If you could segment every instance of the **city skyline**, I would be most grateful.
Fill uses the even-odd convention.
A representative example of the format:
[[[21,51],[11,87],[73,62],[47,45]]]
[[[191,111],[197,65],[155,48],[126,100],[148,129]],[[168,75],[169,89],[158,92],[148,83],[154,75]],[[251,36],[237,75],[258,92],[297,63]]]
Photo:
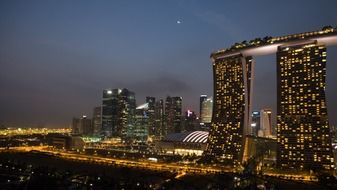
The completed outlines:
[[[0,1],[0,187],[7,189],[175,189],[337,189],[337,79],[337,22],[336,1],[294,1],[288,0],[271,2],[266,0],[256,1],[213,1],[189,0],[109,1],[69,0],[49,1],[36,0],[26,1]]]
[[[289,1],[276,3],[277,9],[271,9],[267,2],[252,3],[248,2],[219,2],[212,4],[184,1],[135,3],[114,2],[88,3],[65,2],[57,3],[33,1],[29,3],[15,2],[1,2],[0,25],[3,29],[0,33],[1,44],[0,49],[0,85],[4,92],[0,96],[0,122],[15,122],[25,124],[43,124],[47,126],[69,126],[72,117],[83,114],[92,115],[92,108],[100,104],[102,88],[127,88],[136,93],[137,105],[144,103],[145,97],[149,96],[165,98],[167,95],[183,97],[183,110],[199,111],[199,96],[204,93],[212,97],[212,69],[208,54],[216,49],[230,46],[236,42],[267,36],[278,36],[316,30],[326,25],[336,27],[337,16],[333,6],[336,2],[325,3],[306,1],[306,9],[298,13],[296,7],[302,3]],[[264,107],[270,107],[276,113],[276,70],[276,56],[257,57],[256,71],[255,92],[253,110],[259,110]],[[327,55],[327,93],[328,111],[331,125],[336,125],[337,102],[333,99],[337,94],[336,86],[337,76],[333,74],[337,67],[336,47],[329,47]],[[226,10],[226,7],[241,8],[244,13]],[[269,14],[276,15],[271,19],[265,16]],[[321,11],[315,11],[318,6]],[[155,14],[150,12],[155,8]],[[282,14],[286,10],[287,14]]]

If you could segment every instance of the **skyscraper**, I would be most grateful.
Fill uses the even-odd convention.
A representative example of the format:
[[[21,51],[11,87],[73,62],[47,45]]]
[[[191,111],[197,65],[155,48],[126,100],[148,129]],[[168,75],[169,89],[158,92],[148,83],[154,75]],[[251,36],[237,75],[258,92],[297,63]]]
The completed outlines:
[[[212,117],[213,102],[213,98],[211,97],[207,98],[207,95],[201,95],[200,98],[200,122],[206,124],[207,124],[211,123]]]
[[[177,133],[181,132],[181,126],[182,106],[182,97],[172,97],[168,96],[166,99],[165,106],[165,130],[164,135],[172,133]]]
[[[259,111],[253,111],[252,114],[251,131],[250,129],[251,133],[251,135],[256,136],[258,136],[258,133],[260,129],[260,124],[261,120],[260,113]]]
[[[132,129],[134,123],[136,106],[135,93],[130,91],[127,89],[105,89],[103,92],[102,116],[102,130],[105,136],[112,137],[120,137],[124,138],[127,137]]]
[[[72,134],[79,134],[79,129],[80,125],[79,127],[80,119],[78,118],[73,117],[72,122],[72,127],[71,125],[72,129]]]
[[[200,120],[202,117],[202,106],[203,108],[202,103],[207,99],[207,95],[200,95],[200,98],[199,107],[200,108],[199,115]]]
[[[244,153],[244,148],[247,134],[249,134],[249,113],[251,113],[250,98],[250,94],[252,65],[253,61],[251,57],[245,57],[240,54],[238,54],[225,57],[217,57],[216,55],[212,55],[213,62],[214,84],[214,110],[210,132],[208,140],[208,144],[204,153],[207,157],[214,158],[219,162],[223,162],[230,165],[234,165],[242,162],[245,156]]]
[[[102,123],[102,109],[100,105],[99,107],[95,107],[93,110],[92,124],[93,126],[93,132],[95,135],[99,135],[101,133]]]
[[[82,117],[78,118],[73,118],[72,126],[73,134],[88,135],[92,135],[93,133],[93,131],[92,120],[86,117],[88,116],[84,115]]]
[[[161,139],[166,133],[165,134],[165,129],[164,108],[164,102],[161,98],[160,100],[155,102],[155,132],[155,136],[157,139]]]
[[[197,123],[198,119],[197,121],[197,115],[195,114],[196,113],[190,110],[188,110],[185,112],[184,121],[184,126],[183,124],[184,131],[192,131],[199,130],[199,123]]]
[[[251,134],[249,125],[253,124],[250,115],[251,111],[252,87],[254,77],[254,66],[252,56],[266,55],[277,52],[277,115],[278,167],[290,169],[294,168],[303,169],[329,169],[333,167],[332,150],[325,95],[326,55],[326,46],[337,44],[337,28],[328,26],[321,29],[321,30],[277,37],[257,38],[248,42],[236,43],[228,48],[219,50],[211,54],[214,80],[214,105],[211,129],[208,139],[208,144],[204,154],[206,158],[214,158],[219,161],[233,164],[245,161],[249,159],[246,134]],[[262,132],[270,133],[271,120],[268,112],[262,118],[262,123],[269,126]]]
[[[135,122],[130,133],[130,135],[131,139],[135,142],[141,143],[145,143],[147,141],[149,134],[149,116],[146,114],[150,113],[148,111],[149,107],[149,103],[146,103],[141,105],[136,108],[135,117]]]
[[[326,83],[326,47],[315,42],[308,41],[307,43],[302,43],[286,46],[280,46],[277,53],[277,85],[278,89],[277,94],[278,103],[277,108],[277,116],[278,166],[282,168],[305,169],[330,169],[333,165],[333,159],[326,101],[325,93]]]
[[[271,137],[272,135],[272,120],[271,115],[272,117],[272,113],[271,109],[262,109],[260,112],[260,127],[258,132],[258,136],[263,137]]]
[[[161,128],[156,128],[155,121],[155,106],[156,100],[155,102],[155,97],[146,97],[146,102],[148,105],[148,109],[146,110],[146,114],[148,118],[148,128],[149,126],[148,132],[150,136],[152,136],[156,134],[158,129],[159,131],[160,129]]]

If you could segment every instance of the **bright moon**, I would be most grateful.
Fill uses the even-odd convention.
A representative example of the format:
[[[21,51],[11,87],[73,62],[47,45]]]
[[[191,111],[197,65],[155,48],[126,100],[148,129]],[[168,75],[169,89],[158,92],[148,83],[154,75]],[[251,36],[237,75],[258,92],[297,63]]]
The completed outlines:
[[[177,20],[177,24],[181,24],[182,22],[179,20]]]

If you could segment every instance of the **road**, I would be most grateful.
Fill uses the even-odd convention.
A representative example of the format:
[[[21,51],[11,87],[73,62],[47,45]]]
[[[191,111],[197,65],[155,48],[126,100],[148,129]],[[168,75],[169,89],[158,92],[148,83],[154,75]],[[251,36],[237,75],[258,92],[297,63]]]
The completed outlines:
[[[209,174],[232,173],[237,173],[238,171],[231,168],[227,168],[218,166],[211,166],[197,165],[177,163],[173,163],[155,162],[147,160],[132,160],[117,158],[104,157],[100,156],[83,154],[54,149],[48,146],[28,146],[24,147],[20,147],[0,148],[0,152],[5,151],[13,151],[24,152],[37,151],[42,153],[46,153],[63,159],[70,160],[88,162],[100,164],[104,164],[123,167],[142,169],[157,171],[166,171],[178,173],[177,174],[176,178],[179,178],[187,174],[199,174],[204,175]],[[269,172],[264,172],[264,176],[276,177],[279,178],[289,180],[308,182],[316,182],[319,180],[314,176],[310,175],[298,174],[284,174]]]
[[[76,153],[53,149],[51,147],[43,146],[31,146],[29,147],[10,147],[9,149],[5,148],[1,148],[0,151],[12,151],[25,152],[36,151],[40,152],[45,153],[68,160],[82,161],[87,162],[92,162],[100,164],[105,164],[132,168],[145,169],[157,171],[165,171],[174,172],[178,173],[178,177],[182,174],[217,174],[225,172],[235,172],[231,169],[228,169],[219,167],[203,166],[194,166],[186,164],[176,163],[170,163],[156,162],[145,160],[138,160],[140,161],[131,160],[116,158],[103,157],[99,156],[91,155]]]

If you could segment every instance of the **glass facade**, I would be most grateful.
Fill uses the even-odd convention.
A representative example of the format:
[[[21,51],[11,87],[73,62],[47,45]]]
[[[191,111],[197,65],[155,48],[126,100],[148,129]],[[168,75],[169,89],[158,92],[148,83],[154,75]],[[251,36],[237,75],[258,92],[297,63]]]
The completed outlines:
[[[155,106],[156,100],[155,102],[155,97],[146,97],[146,102],[148,105],[148,109],[146,110],[146,114],[148,117],[148,132],[150,136],[153,136],[159,133],[157,132],[160,131],[160,128],[157,128],[155,124]]]
[[[102,116],[102,109],[99,105],[99,107],[95,107],[93,110],[93,114],[92,121],[94,131],[94,135],[99,135],[101,131],[102,125],[102,120],[101,122]]]
[[[135,116],[136,102],[135,98],[135,94],[127,89],[107,89],[103,91],[102,117],[102,131],[105,136],[112,137],[121,137],[123,138],[129,136],[133,127]]]
[[[181,127],[182,107],[182,97],[172,97],[168,96],[166,99],[165,106],[165,132],[164,136],[165,135],[172,133],[177,133],[181,132]]]
[[[157,139],[161,139],[165,135],[165,131],[164,108],[164,101],[161,99],[155,102],[155,115],[154,113],[155,121],[155,126],[156,130],[155,131],[155,136]]]

